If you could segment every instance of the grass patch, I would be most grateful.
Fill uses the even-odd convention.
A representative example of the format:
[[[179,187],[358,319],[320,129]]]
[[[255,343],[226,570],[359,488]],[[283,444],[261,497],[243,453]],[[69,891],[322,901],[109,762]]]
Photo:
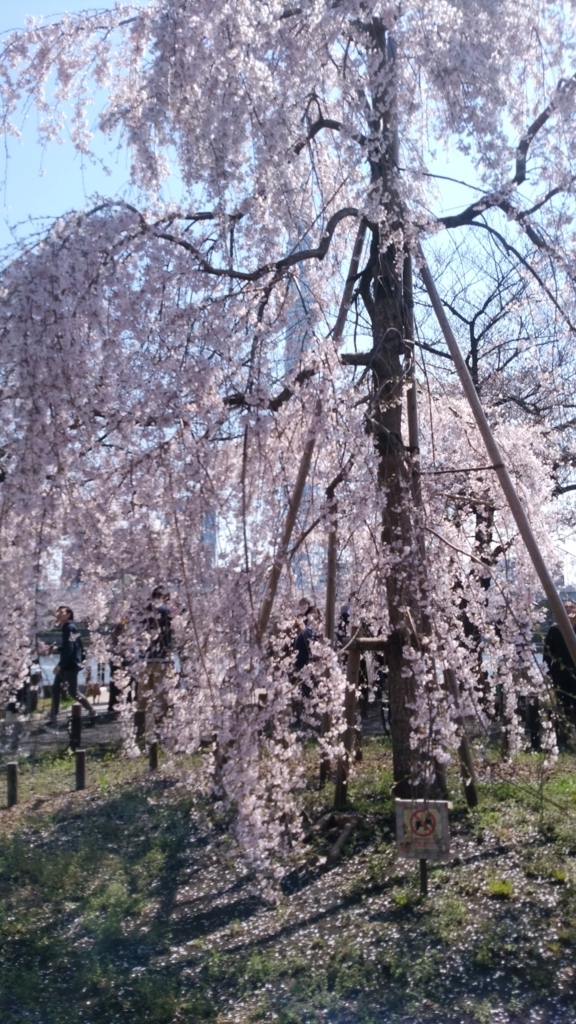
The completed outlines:
[[[389,745],[376,740],[366,744],[364,763],[356,766],[350,789],[351,810],[362,816],[344,857],[333,870],[314,866],[330,839],[315,837],[301,859],[302,869],[274,908],[264,903],[229,837],[229,818],[182,786],[177,769],[150,775],[143,760],[127,761],[115,756],[90,759],[89,791],[70,794],[74,764],[65,756],[22,768],[21,789],[29,804],[0,813],[0,1019],[3,1024],[58,1024],[65,1019],[84,1024],[193,1024],[204,1021],[216,1024],[297,1024],[458,1024],[497,1020],[520,1024],[536,1014],[540,1024],[573,1024],[576,943],[575,858],[570,839],[575,823],[565,811],[532,798],[537,785],[563,806],[573,795],[576,759],[565,754],[543,785],[535,760],[517,760],[523,789],[510,778],[482,783],[482,802],[476,813],[467,812],[456,773],[450,776],[453,862],[449,865],[430,865],[428,899],[420,896],[417,864],[395,860]],[[311,821],[331,806],[332,786],[319,793],[315,785],[316,751],[310,746],[310,785],[304,799]],[[40,803],[37,793],[51,790],[56,796]]]
[[[487,888],[488,895],[495,899],[512,899],[514,896],[514,885],[513,881],[509,879],[496,877],[488,879]]]

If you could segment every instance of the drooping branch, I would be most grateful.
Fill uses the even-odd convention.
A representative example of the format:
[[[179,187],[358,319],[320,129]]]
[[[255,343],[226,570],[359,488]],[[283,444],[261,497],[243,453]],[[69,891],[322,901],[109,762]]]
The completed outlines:
[[[297,156],[309,142],[324,128],[336,131],[340,131],[342,127],[341,122],[329,118],[319,117],[309,128],[306,137],[299,142],[294,147],[294,151]]]
[[[294,146],[294,152],[297,156],[313,138],[322,130],[326,128],[335,131],[341,131],[343,127],[342,123],[334,119],[322,117],[319,117],[316,121],[311,124],[308,130],[307,136]],[[355,132],[351,137],[361,145],[365,145],[367,141],[365,136],[360,133]]]
[[[529,212],[534,212],[547,201],[564,189],[559,187],[550,191],[545,199],[534,207],[532,211],[527,211],[523,214],[514,210],[506,197],[526,180],[526,163],[530,145],[535,137],[559,106],[558,97],[564,96],[576,87],[576,74],[570,78],[559,83],[555,96],[547,106],[533,122],[518,144],[516,163],[516,172],[509,184],[502,189],[484,196],[466,208],[458,214],[438,218],[439,223],[450,229],[471,224],[477,217],[491,208],[500,207],[506,212],[513,211],[515,218],[520,219],[527,216]]]
[[[523,183],[526,177],[526,163],[529,147],[535,136],[558,108],[558,96],[565,95],[576,86],[576,74],[570,78],[559,83],[555,96],[548,105],[533,122],[521,140],[518,146],[516,162],[516,173],[513,180],[514,184],[519,185]]]
[[[546,294],[560,315],[565,321],[572,331],[576,331],[576,328],[565,311],[561,307],[555,297],[536,270],[532,266],[528,261],[512,244],[507,241],[501,233],[491,226],[481,221],[475,221],[474,226],[485,230],[497,238],[506,251],[514,255],[534,278]]]
[[[285,386],[277,395],[268,402],[267,407],[271,412],[277,412],[281,406],[291,399],[295,393],[295,386]],[[232,408],[250,407],[258,403],[251,402],[246,394],[242,393],[235,393],[224,398],[224,404]],[[315,368],[305,368],[298,373],[294,379],[294,385],[301,385],[313,377],[317,371]]]
[[[335,229],[341,221],[347,217],[357,217],[359,211],[354,207],[345,207],[331,216],[317,247],[304,250],[299,250],[275,262],[264,265],[250,272],[245,272],[227,268],[216,267],[204,258],[197,247],[186,239],[181,238],[169,232],[154,230],[154,236],[180,246],[194,255],[197,259],[200,267],[205,273],[220,277],[251,282],[255,282],[267,274],[281,272],[301,262],[311,259],[323,260],[329,249]]]

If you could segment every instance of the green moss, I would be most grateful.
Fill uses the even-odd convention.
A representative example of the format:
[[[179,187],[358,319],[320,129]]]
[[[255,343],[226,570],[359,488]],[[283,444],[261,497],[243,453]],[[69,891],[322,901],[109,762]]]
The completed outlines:
[[[495,899],[512,899],[514,896],[514,884],[512,880],[504,878],[495,877],[493,878],[489,878],[487,884],[487,891],[489,896]]]

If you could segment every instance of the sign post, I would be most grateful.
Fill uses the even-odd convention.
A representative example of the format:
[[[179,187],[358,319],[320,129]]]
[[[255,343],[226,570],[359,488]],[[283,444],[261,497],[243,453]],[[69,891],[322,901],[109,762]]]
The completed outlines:
[[[450,847],[448,812],[451,805],[446,801],[406,800],[397,799],[395,803],[396,807],[396,836],[398,857],[420,860],[420,887],[422,895],[427,895],[428,883],[427,860],[442,861],[449,859]]]

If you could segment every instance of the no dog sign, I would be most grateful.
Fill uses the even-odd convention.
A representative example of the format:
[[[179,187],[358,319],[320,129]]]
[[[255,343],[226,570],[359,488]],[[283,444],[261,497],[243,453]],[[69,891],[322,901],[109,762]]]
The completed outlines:
[[[396,799],[396,829],[397,851],[399,856],[412,859],[439,861],[449,859],[450,848],[448,812],[449,806],[448,801],[400,800]]]

